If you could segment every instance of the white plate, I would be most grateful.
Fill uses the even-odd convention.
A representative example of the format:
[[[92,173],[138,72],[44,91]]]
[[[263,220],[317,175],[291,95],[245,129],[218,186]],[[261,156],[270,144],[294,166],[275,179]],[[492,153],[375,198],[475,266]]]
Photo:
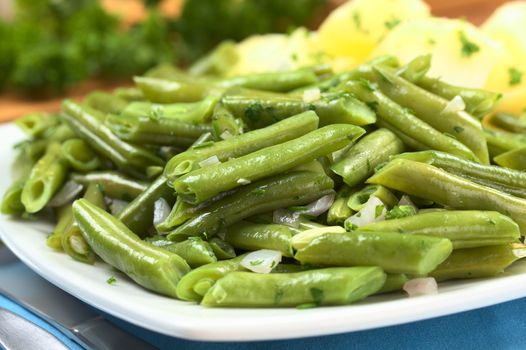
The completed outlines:
[[[52,228],[50,224],[39,222],[21,222],[0,215],[0,236],[10,249],[33,270],[60,288],[89,304],[122,319],[142,327],[168,335],[195,340],[235,341],[280,339],[342,333],[398,324],[450,314],[494,304],[526,296],[526,263],[518,263],[504,277],[441,284],[437,295],[409,298],[401,293],[374,297],[350,306],[313,308],[305,310],[287,309],[220,309],[206,308],[190,303],[179,301],[154,294],[138,286],[122,275],[116,275],[118,281],[113,285],[106,284],[106,280],[116,273],[107,265],[99,261],[93,266],[75,262],[64,254],[53,251],[46,246],[45,239]],[[10,182],[9,170],[15,154],[11,146],[23,137],[13,125],[0,126],[0,193],[2,194]]]

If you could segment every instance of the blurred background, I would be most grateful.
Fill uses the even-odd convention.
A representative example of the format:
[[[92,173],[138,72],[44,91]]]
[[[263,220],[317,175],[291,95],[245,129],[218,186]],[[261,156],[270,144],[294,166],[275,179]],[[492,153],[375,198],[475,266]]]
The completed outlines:
[[[253,34],[272,33],[289,33],[301,25],[315,30],[331,10],[345,1],[339,0],[104,0],[0,0],[0,121],[11,119],[26,112],[56,108],[63,96],[78,97],[95,88],[110,89],[116,86],[129,84],[131,77],[161,63],[174,63],[184,67],[204,54],[218,43],[226,39],[239,41]],[[427,0],[434,15],[455,18],[462,17],[476,24],[482,23],[494,9],[506,1],[500,0]]]

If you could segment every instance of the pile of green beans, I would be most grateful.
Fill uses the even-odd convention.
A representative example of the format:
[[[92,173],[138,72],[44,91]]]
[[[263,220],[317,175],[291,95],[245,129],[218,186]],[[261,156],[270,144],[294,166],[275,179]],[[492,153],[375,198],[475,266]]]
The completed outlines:
[[[164,65],[134,79],[136,86],[108,93],[95,91],[79,103],[66,100],[59,114],[30,114],[15,122],[29,139],[18,144],[17,175],[2,197],[1,213],[22,218],[53,214],[57,224],[47,239],[47,246],[81,263],[93,264],[98,258],[129,276],[134,282],[156,293],[210,307],[308,307],[349,304],[377,293],[399,293],[410,279],[426,276],[444,280],[496,276],[525,255],[526,215],[526,124],[522,118],[490,112],[500,97],[497,93],[451,85],[428,74],[432,57],[425,54],[402,66],[391,56],[378,57],[350,71],[334,74],[326,65],[233,77],[220,76],[224,69],[193,68],[191,73]]]

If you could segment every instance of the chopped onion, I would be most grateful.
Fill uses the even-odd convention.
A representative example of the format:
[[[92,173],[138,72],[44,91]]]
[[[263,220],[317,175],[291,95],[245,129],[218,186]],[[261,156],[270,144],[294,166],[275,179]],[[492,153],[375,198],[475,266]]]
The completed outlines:
[[[198,163],[200,167],[204,167],[214,165],[221,163],[219,159],[216,155],[214,155]]]
[[[328,227],[321,227],[306,230],[297,234],[292,237],[291,241],[292,247],[296,250],[302,249],[315,239],[327,233],[332,234],[339,234],[347,232],[343,227],[339,226],[330,226]]]
[[[299,227],[300,219],[300,212],[294,212],[284,209],[278,209],[273,212],[273,222],[276,224],[281,224],[289,226],[296,228]]]
[[[371,196],[360,211],[352,216],[345,220],[345,227],[351,226],[355,226],[360,227],[368,224],[374,222],[381,221],[385,220],[385,215],[387,214],[387,210],[384,204],[380,199],[375,196]]]
[[[251,183],[251,181],[247,179],[243,178],[241,178],[237,180],[237,183],[241,185],[247,185]]]
[[[258,273],[270,273],[273,268],[278,265],[282,258],[282,253],[278,251],[265,249],[260,249],[262,250],[255,251],[248,254],[241,260],[240,265],[251,271]]]
[[[321,92],[319,88],[312,88],[310,89],[304,90],[302,100],[303,98],[303,102],[308,103],[314,102],[320,99],[321,97]]]
[[[129,203],[129,202],[117,199],[112,199],[109,206],[110,210],[110,212],[113,216],[117,216],[121,214]]]
[[[424,295],[438,294],[438,288],[437,283],[435,279],[431,277],[425,278],[418,278],[407,281],[402,288],[408,293],[409,297]]]
[[[82,185],[72,180],[66,182],[58,192],[53,197],[48,204],[52,207],[58,207],[68,203],[72,201],[81,193],[83,189]]]
[[[457,112],[464,111],[466,106],[461,96],[457,95],[452,100],[448,102],[442,113]]]
[[[163,222],[164,222],[169,215],[171,211],[171,207],[165,199],[162,197],[155,201],[154,206],[153,223],[154,227],[156,227]]]
[[[235,135],[233,135],[227,130],[226,130],[220,134],[220,138],[223,140],[226,140],[231,138]]]
[[[335,192],[330,194],[326,195],[311,203],[306,206],[306,210],[299,211],[300,214],[312,216],[318,216],[329,210],[333,203],[335,198]]]

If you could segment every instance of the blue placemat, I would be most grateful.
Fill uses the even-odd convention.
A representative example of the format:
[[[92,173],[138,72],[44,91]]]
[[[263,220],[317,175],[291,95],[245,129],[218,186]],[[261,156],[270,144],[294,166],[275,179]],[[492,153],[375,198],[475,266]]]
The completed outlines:
[[[259,342],[227,343],[195,342],[166,336],[140,328],[110,316],[108,317],[117,325],[161,349],[223,350],[228,349],[240,350],[285,349],[289,350],[348,349],[426,349],[526,349],[525,333],[526,325],[526,298],[485,308],[444,317],[397,326],[359,332],[328,336],[291,340]],[[0,306],[8,309],[24,317],[55,334],[71,348],[76,350],[81,348],[35,315],[4,297],[0,295]]]

